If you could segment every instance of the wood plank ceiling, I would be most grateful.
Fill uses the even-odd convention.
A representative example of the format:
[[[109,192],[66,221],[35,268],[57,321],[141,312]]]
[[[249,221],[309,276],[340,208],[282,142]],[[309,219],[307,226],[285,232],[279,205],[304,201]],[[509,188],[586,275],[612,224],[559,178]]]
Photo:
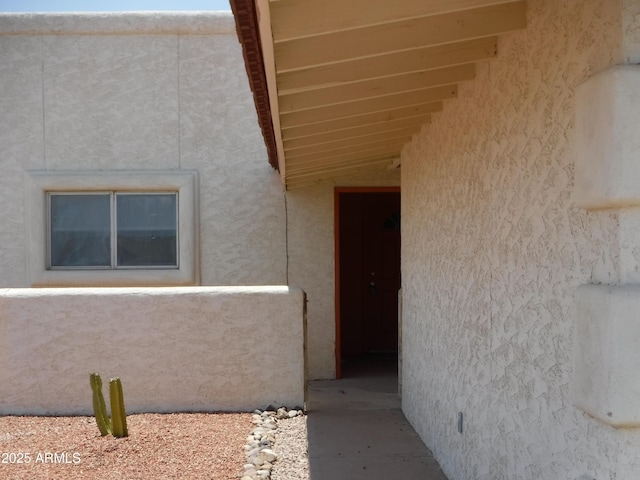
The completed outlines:
[[[456,97],[459,83],[474,79],[477,62],[489,60],[497,54],[499,34],[526,27],[526,2],[521,0],[252,0],[257,8],[261,52],[269,100],[257,107],[271,110],[260,118],[271,118],[279,169],[287,188],[301,187],[337,177],[390,168],[397,164],[401,149],[424,124],[430,122],[432,113],[442,110],[443,102]]]

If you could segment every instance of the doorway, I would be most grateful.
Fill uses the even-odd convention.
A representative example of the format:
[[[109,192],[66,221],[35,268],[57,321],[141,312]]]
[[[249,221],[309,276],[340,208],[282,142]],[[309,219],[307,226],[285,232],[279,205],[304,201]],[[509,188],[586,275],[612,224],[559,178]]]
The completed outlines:
[[[336,188],[335,194],[336,230],[336,376],[341,379],[344,369],[366,370],[386,365],[397,369],[398,339],[398,291],[400,287],[400,187],[357,188]]]

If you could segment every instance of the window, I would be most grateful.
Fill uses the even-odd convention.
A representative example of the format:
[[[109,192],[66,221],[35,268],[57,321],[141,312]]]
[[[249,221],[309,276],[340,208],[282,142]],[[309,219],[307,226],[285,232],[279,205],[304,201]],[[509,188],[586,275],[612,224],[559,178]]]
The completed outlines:
[[[69,193],[49,192],[48,197],[49,229],[48,234],[48,268],[178,268],[177,192],[153,193],[111,192]]]
[[[158,286],[195,285],[199,284],[197,172],[181,170],[154,171],[27,171],[26,207],[27,221],[27,271],[31,286]]]

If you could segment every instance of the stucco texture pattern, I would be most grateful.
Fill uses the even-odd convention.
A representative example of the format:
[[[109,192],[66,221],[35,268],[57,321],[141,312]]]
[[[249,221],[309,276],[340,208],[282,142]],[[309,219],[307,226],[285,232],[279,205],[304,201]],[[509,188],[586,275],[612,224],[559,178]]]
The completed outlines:
[[[195,232],[200,285],[298,285],[307,292],[309,301],[309,373],[311,378],[332,378],[335,374],[335,338],[333,189],[335,185],[400,185],[399,171],[385,171],[366,177],[340,179],[292,192],[283,191],[278,172],[270,168],[231,14],[8,14],[0,15],[0,161],[4,174],[0,179],[1,222],[0,287],[31,287],[26,271],[30,259],[28,238],[46,248],[41,238],[29,238],[25,205],[32,201],[25,187],[31,169],[46,172],[80,172],[90,178],[93,171],[125,174],[129,171],[197,171],[198,226]]]
[[[199,244],[201,284],[208,285],[269,285],[286,283],[285,202],[277,173],[269,167],[231,15],[209,14],[183,15],[12,15],[0,17],[0,83],[3,112],[0,116],[0,157],[3,173],[2,204],[11,205],[2,215],[3,247],[0,254],[0,284],[9,287],[27,286],[23,179],[27,170],[68,171],[75,172],[145,170],[196,170],[199,174]]]
[[[284,197],[277,172],[269,166],[244,68],[240,46],[235,35],[204,37],[183,37],[180,42],[181,168],[196,168],[200,173],[202,283],[212,285],[233,285],[286,284],[285,206]]]
[[[117,376],[123,380],[127,412],[226,411],[249,411],[271,405],[301,407],[304,401],[304,293],[299,289],[284,287],[186,287],[177,288],[29,289],[5,289],[0,296],[0,381],[5,387],[0,392],[0,414],[90,414],[91,406],[88,376],[91,371],[100,373],[104,381]]]
[[[477,78],[461,87],[458,98],[447,103],[444,110],[405,147],[402,157],[403,387],[403,410],[451,480],[578,479],[637,478],[639,437],[636,431],[617,431],[587,416],[573,405],[569,394],[576,288],[600,278],[618,279],[616,271],[618,214],[606,211],[587,212],[573,204],[574,164],[572,153],[575,87],[589,77],[622,61],[620,4],[604,0],[578,1],[530,0],[526,30],[501,37],[496,60],[478,67]],[[464,433],[457,432],[457,412],[464,413]]]
[[[44,142],[43,131],[41,39],[37,38],[29,38],[0,36],[0,105],[0,163],[4,172],[0,179],[0,197],[4,206],[2,214],[2,227],[0,231],[0,240],[3,246],[0,250],[0,283],[4,285],[24,285],[26,281],[26,253],[24,249],[24,223],[25,213],[22,190],[22,177],[25,168],[42,168]]]

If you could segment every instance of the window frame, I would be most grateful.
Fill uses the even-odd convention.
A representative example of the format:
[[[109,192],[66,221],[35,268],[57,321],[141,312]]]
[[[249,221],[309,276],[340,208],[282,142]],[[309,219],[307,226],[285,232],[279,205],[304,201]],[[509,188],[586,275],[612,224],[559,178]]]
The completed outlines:
[[[117,171],[38,171],[26,171],[27,255],[27,267],[29,282],[32,286],[154,286],[198,285],[200,281],[199,275],[198,180],[197,172],[189,170]],[[89,267],[50,267],[49,244],[49,193],[87,194],[104,193],[177,193],[177,266]],[[111,208],[112,221],[116,208]],[[112,232],[116,229],[112,223]]]
[[[46,191],[47,202],[46,206],[47,220],[46,238],[47,242],[46,259],[46,270],[115,270],[138,269],[163,269],[167,270],[178,269],[180,265],[179,247],[180,243],[179,218],[179,193],[175,190],[149,191],[127,190],[118,190],[66,191]],[[175,195],[176,213],[176,259],[175,264],[157,265],[118,265],[119,228],[118,219],[118,195]],[[73,196],[85,195],[108,196],[109,200],[109,227],[110,265],[52,265],[52,196]]]

